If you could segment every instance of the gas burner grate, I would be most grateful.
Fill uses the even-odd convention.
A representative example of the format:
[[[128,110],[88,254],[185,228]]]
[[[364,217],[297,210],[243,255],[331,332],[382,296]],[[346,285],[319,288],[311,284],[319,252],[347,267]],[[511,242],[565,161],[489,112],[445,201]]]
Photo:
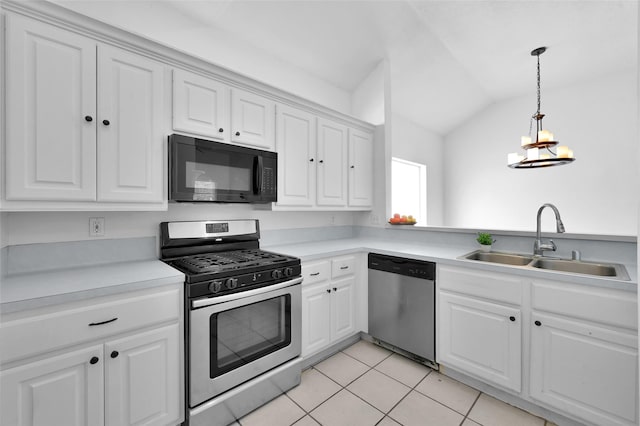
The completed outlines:
[[[248,249],[221,253],[207,253],[184,257],[173,262],[175,266],[182,268],[192,273],[219,272],[251,267],[268,265],[286,260],[285,256],[259,250]]]

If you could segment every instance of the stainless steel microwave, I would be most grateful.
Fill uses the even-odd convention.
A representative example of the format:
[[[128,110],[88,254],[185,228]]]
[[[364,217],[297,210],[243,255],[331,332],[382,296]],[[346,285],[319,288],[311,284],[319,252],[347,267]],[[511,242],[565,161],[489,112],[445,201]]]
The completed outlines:
[[[261,203],[277,202],[277,153],[174,134],[169,137],[169,200],[179,202]]]

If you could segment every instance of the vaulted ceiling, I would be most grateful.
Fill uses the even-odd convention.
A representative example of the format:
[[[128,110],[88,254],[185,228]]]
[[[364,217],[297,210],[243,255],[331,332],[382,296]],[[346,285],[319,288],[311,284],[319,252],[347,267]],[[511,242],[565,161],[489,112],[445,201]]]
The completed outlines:
[[[217,0],[213,1],[169,0],[53,0],[66,7],[151,38],[162,32],[164,44],[173,37],[181,39],[179,48],[185,51],[185,40],[191,40],[201,51],[204,43],[233,38],[236,46],[245,46],[252,51],[258,51],[285,66],[297,69],[344,92],[352,93],[383,59],[389,59],[393,110],[426,128],[445,134],[473,114],[495,101],[529,93],[535,97],[535,60],[529,52],[536,47],[547,46],[549,50],[541,57],[543,88],[564,85],[623,70],[637,70],[638,34],[638,2],[634,0],[423,0],[331,1],[299,0],[277,1]]]

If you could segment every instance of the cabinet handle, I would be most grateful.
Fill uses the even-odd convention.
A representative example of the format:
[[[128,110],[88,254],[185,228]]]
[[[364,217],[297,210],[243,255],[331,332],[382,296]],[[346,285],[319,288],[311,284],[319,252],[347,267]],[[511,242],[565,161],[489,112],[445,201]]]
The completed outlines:
[[[219,130],[219,133],[223,133],[224,131],[224,129],[223,128],[219,128],[218,132]]]
[[[334,292],[338,290],[337,289],[335,286],[333,289]]]
[[[342,270],[344,270],[350,268],[347,266],[343,266],[339,268]]]
[[[240,136],[240,132],[238,130],[235,134],[235,136]]]
[[[533,323],[537,326],[541,326],[543,324],[539,321],[537,320]]]
[[[119,353],[120,352],[113,350],[115,351],[112,351],[110,355],[112,357],[110,358],[114,358],[118,357]]]
[[[314,159],[312,158],[308,161],[313,162],[314,162]]]
[[[315,273],[311,273],[310,276],[317,276],[321,273],[317,272]]]
[[[89,362],[93,365],[94,364],[98,363],[99,362],[99,358],[95,356],[91,358]]]
[[[87,115],[87,116],[84,117],[87,122],[89,122],[93,121],[93,120],[92,116]]]
[[[102,121],[102,122],[105,126],[109,126],[110,125],[110,121],[105,119],[105,120]]]
[[[515,322],[516,318],[513,316],[511,316],[509,317],[510,321]]]
[[[117,320],[118,318],[116,317],[109,320],[103,321],[102,322],[90,323],[89,326],[96,326],[105,324],[113,322]]]

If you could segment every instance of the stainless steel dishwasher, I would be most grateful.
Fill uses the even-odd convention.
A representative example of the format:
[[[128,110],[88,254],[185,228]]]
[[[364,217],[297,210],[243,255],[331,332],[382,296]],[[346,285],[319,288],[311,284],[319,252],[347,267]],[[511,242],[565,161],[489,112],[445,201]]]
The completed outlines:
[[[436,366],[435,359],[435,263],[378,254],[368,253],[368,307],[369,335],[384,346],[416,355],[431,366]]]

